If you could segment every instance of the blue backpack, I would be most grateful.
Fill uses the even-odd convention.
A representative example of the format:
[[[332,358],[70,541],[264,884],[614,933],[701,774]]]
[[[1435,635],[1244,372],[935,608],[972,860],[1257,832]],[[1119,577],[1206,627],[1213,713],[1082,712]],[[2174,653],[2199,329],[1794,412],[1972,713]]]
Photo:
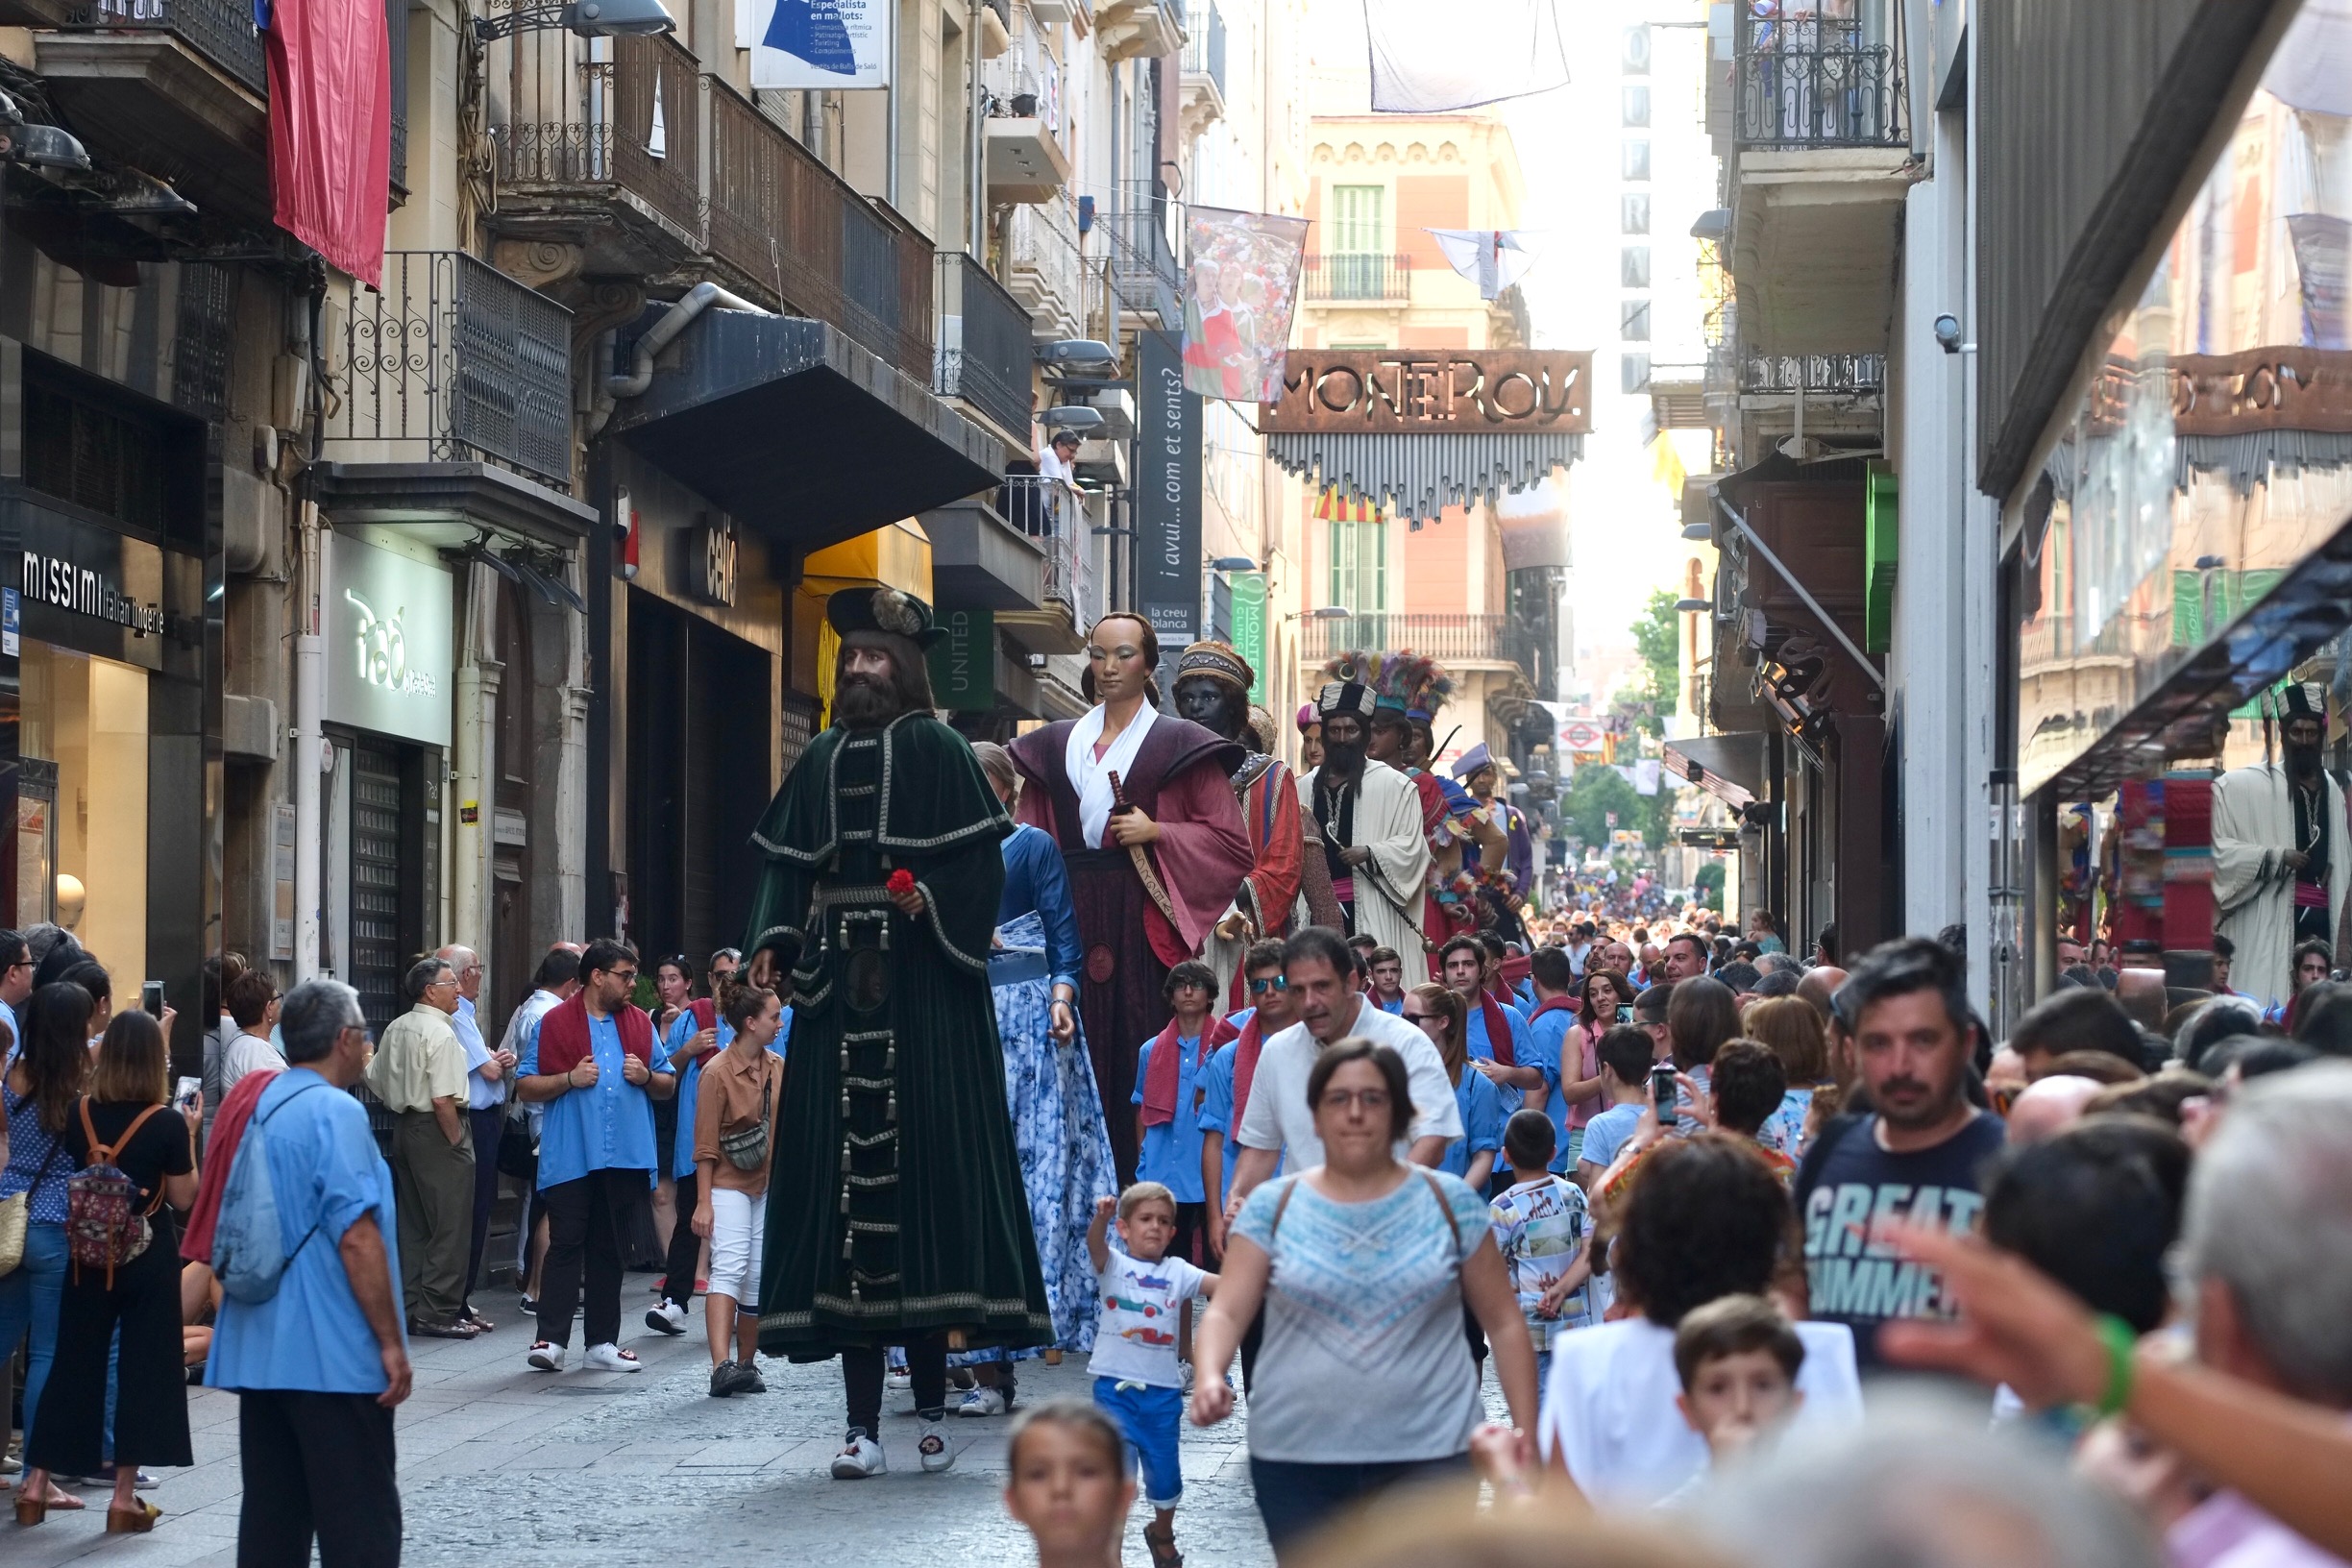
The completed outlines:
[[[255,1306],[274,1298],[288,1263],[316,1231],[316,1223],[291,1249],[285,1245],[268,1156],[266,1123],[295,1099],[320,1086],[312,1083],[287,1095],[266,1119],[256,1115],[242,1135],[217,1217],[210,1262],[225,1295],[241,1303]]]

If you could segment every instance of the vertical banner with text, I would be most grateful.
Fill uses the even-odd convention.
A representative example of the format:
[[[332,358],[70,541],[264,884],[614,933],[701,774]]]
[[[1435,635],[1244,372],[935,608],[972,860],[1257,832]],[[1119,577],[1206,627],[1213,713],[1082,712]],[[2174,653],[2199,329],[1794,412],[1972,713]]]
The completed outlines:
[[[1201,549],[1201,406],[1199,397],[1186,389],[1181,351],[1176,341],[1163,333],[1146,331],[1139,338],[1138,420],[1133,467],[1139,607],[1156,633],[1160,647],[1159,683],[1164,705],[1173,706],[1173,671],[1185,647],[1200,635],[1202,586]]]
[[[944,634],[928,651],[928,668],[937,708],[959,713],[987,713],[996,708],[994,612],[983,608],[942,611],[937,624]]]
[[[1266,613],[1267,599],[1265,578],[1258,572],[1236,573],[1231,578],[1231,623],[1234,649],[1249,663],[1255,678],[1248,697],[1253,704],[1263,705],[1268,699],[1267,635]]]

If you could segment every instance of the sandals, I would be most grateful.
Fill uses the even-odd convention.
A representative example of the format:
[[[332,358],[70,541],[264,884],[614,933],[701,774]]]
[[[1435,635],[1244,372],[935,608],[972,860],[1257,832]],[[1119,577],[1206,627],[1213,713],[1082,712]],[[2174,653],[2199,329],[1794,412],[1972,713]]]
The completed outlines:
[[[1175,1547],[1172,1524],[1164,1525],[1156,1522],[1143,1528],[1142,1536],[1149,1551],[1154,1568],[1183,1568],[1185,1557]]]
[[[148,1533],[162,1511],[150,1502],[140,1498],[135,1508],[125,1509],[110,1505],[106,1524],[106,1533]]]

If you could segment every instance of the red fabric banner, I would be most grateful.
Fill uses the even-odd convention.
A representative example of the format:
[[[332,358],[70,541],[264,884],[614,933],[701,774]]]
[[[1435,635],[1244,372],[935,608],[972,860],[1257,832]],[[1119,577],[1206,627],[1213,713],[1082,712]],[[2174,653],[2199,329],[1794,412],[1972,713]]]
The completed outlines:
[[[383,263],[390,143],[390,64],[385,13],[380,0],[278,0],[266,38],[270,100],[271,167],[275,221],[287,232],[316,249],[330,263],[371,286],[380,287]]]

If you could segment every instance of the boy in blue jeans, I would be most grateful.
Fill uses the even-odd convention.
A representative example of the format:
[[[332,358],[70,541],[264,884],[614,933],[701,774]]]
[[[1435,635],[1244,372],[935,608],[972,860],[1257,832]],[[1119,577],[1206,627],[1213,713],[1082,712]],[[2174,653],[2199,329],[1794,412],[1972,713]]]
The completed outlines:
[[[1185,1397],[1177,1351],[1177,1323],[1182,1305],[1195,1296],[1213,1297],[1217,1277],[1167,1253],[1177,1229],[1177,1200],[1165,1185],[1145,1181],[1130,1186],[1117,1199],[1100,1198],[1088,1234],[1089,1252],[1102,1293],[1102,1309],[1091,1362],[1094,1401],[1117,1423],[1125,1437],[1131,1466],[1140,1460],[1144,1496],[1156,1513],[1143,1534],[1156,1565],[1181,1560],[1174,1550],[1173,1516],[1182,1489],[1177,1445]],[[1120,1246],[1112,1248],[1107,1235],[1115,1211]]]

